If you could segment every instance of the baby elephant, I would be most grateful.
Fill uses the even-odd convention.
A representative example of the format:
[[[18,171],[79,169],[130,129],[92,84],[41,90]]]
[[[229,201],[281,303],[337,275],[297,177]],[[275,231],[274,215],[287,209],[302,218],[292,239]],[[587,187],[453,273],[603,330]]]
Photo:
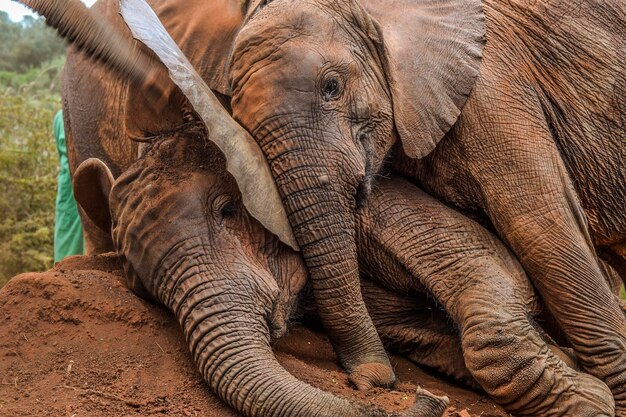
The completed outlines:
[[[225,170],[225,161],[215,146],[206,142],[203,126],[191,124],[160,138],[115,182],[102,161],[88,160],[81,165],[74,176],[76,198],[94,222],[110,229],[132,290],[167,306],[178,318],[200,371],[213,389],[226,402],[247,416],[298,415],[385,416],[390,414],[339,399],[296,380],[276,362],[269,345],[284,334],[307,276],[301,257],[264,228],[246,212],[234,180]],[[358,213],[361,270],[363,296],[386,347],[408,356],[417,363],[435,368],[473,386],[479,384],[498,402],[519,415],[570,415],[583,416],[614,415],[612,397],[602,382],[568,367],[548,346],[530,318],[539,309],[532,289],[521,267],[504,246],[480,226],[445,206],[398,177],[380,182],[369,204]],[[448,400],[420,391],[408,416],[440,416]],[[428,308],[424,293],[433,297],[449,316]],[[353,383],[360,384],[359,375],[354,374]]]
[[[303,383],[287,372],[276,360],[270,344],[285,333],[289,319],[293,314],[298,296],[307,279],[306,270],[300,256],[265,229],[245,210],[235,181],[226,171],[226,161],[215,145],[206,142],[205,127],[184,125],[180,130],[155,140],[140,158],[114,182],[106,166],[98,160],[86,160],[74,174],[75,197],[93,221],[105,228],[110,225],[114,244],[123,263],[129,286],[137,293],[161,303],[172,311],[180,323],[197,367],[213,391],[223,400],[245,416],[292,416],[401,417],[397,414],[342,399]],[[439,417],[445,411],[447,400],[422,391],[417,394],[414,406],[403,415],[409,417]]]

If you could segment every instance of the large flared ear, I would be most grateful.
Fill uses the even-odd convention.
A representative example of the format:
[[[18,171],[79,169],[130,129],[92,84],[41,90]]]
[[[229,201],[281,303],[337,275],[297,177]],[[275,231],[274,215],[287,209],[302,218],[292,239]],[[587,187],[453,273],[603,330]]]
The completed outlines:
[[[250,214],[282,241],[298,251],[298,246],[291,228],[279,194],[262,151],[254,140],[228,113],[167,32],[150,6],[143,0],[121,0],[121,13],[136,39],[143,43],[154,52],[168,69],[172,81],[178,86],[207,128],[209,140],[215,143],[225,156],[227,163],[227,169],[235,179],[241,193],[243,202]]]
[[[481,0],[359,0],[381,28],[384,45],[384,61],[392,95],[395,124],[405,152],[409,157],[420,158],[430,153],[454,124],[477,79],[485,38],[485,23]]]
[[[111,218],[109,204],[109,198],[114,179],[111,172],[104,162],[99,159],[94,158],[90,158],[81,163],[73,175],[73,186],[74,196],[77,202],[92,222],[107,234],[111,233]]]

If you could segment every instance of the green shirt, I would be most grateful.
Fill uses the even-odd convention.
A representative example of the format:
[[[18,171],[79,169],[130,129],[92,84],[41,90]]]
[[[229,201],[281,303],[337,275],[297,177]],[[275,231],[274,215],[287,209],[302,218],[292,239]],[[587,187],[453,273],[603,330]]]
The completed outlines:
[[[82,229],[81,223],[73,193],[67,153],[62,111],[59,111],[54,118],[53,128],[57,149],[59,156],[59,169],[57,189],[55,217],[54,240],[54,261],[57,262],[68,256],[83,253],[84,247]]]

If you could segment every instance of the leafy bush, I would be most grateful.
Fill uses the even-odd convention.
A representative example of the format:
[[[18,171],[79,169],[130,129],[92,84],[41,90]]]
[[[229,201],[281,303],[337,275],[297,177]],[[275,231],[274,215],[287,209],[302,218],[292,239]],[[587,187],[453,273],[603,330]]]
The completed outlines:
[[[60,73],[64,64],[65,56],[58,56],[52,60],[44,63],[39,67],[29,69],[24,72],[17,72],[0,70],[0,87],[4,92],[11,93],[19,93],[23,95],[27,95],[31,92],[37,92],[44,90],[51,92],[55,92],[59,90]]]
[[[0,287],[11,277],[21,272],[46,270],[53,265],[53,242],[54,212],[56,192],[56,177],[58,165],[55,143],[51,132],[53,116],[60,107],[60,98],[58,93],[32,93],[28,96],[0,90],[0,164],[0,254]]]
[[[60,56],[64,55],[66,47],[64,41],[55,35],[54,31],[47,27],[43,20],[27,16],[20,22],[14,22],[10,20],[7,13],[0,11],[0,70],[23,73],[32,68],[41,67],[43,63],[51,61]]]
[[[27,17],[21,22],[12,22],[5,12],[0,12],[0,287],[13,276],[22,272],[47,270],[53,263],[54,213],[58,164],[55,142],[52,133],[52,123],[54,115],[61,107],[59,88],[59,75],[65,59],[65,45],[41,19]]]

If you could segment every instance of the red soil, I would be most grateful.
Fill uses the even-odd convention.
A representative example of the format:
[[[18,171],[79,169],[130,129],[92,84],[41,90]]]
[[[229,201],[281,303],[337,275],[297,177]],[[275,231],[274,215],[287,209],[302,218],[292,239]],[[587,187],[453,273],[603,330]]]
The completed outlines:
[[[14,278],[0,292],[0,416],[115,416],[150,415],[228,417],[237,415],[211,393],[196,371],[177,323],[166,310],[139,299],[125,287],[119,265],[114,256],[72,257],[45,273],[27,273]],[[451,400],[448,417],[497,417],[509,415],[480,394],[461,388],[423,371],[410,362],[399,357],[391,357],[399,380],[394,391],[375,389],[365,393],[356,391],[348,384],[346,376],[338,367],[332,350],[325,336],[297,326],[275,349],[279,361],[295,376],[315,386],[347,398],[354,398],[392,410],[403,410],[411,404],[417,384],[437,394],[447,394]]]

